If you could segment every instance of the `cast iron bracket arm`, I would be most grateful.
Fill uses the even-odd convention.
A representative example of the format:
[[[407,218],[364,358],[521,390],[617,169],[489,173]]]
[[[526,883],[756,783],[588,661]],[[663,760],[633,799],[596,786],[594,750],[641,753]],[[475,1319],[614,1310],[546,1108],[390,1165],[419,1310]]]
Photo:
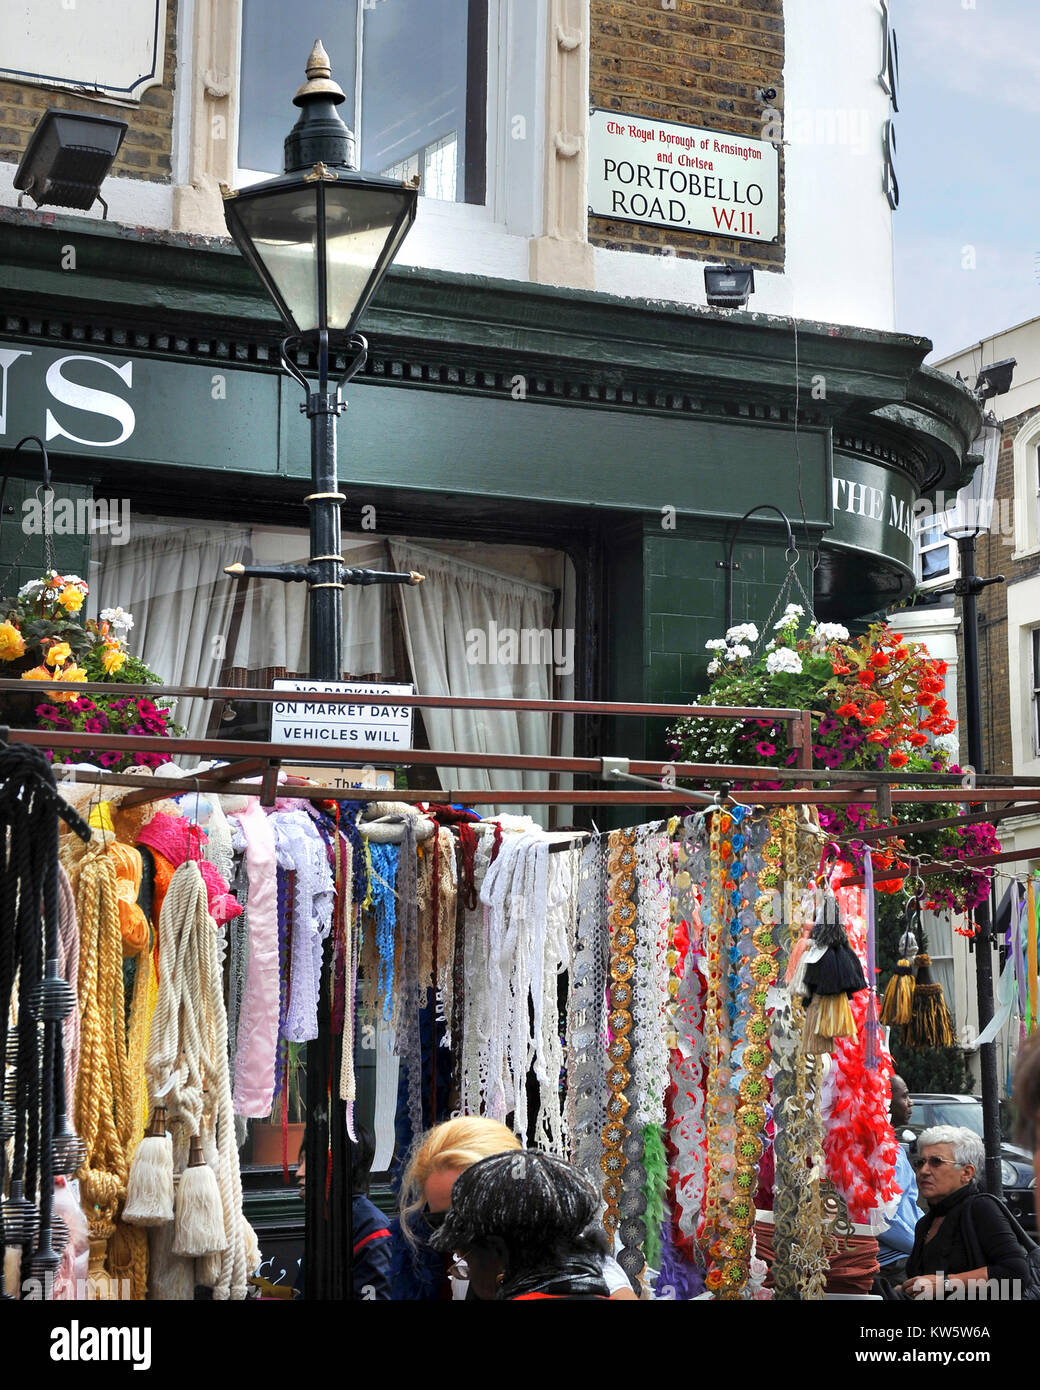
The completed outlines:
[[[225,573],[237,577],[260,578],[271,578],[286,582],[305,582],[312,585],[326,582],[315,564],[247,565],[237,562],[223,568]],[[341,586],[351,585],[398,584],[414,586],[424,581],[425,576],[415,571],[404,572],[383,572],[347,567],[341,556],[317,557],[339,566],[336,582]]]

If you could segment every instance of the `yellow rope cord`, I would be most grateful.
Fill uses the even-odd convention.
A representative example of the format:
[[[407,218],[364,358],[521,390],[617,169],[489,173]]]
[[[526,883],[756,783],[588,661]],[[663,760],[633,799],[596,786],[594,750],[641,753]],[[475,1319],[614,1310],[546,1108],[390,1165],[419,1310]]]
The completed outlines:
[[[78,988],[82,1035],[80,1066],[75,1097],[76,1126],[87,1147],[87,1158],[79,1173],[81,1199],[92,1242],[92,1274],[103,1274],[103,1264],[114,1278],[129,1278],[131,1298],[145,1298],[147,1275],[147,1240],[144,1232],[122,1227],[116,1240],[118,1215],[125,1196],[130,1159],[142,1129],[143,1060],[153,992],[149,952],[143,950],[134,993],[129,1050],[125,1022],[122,943],[116,865],[109,853],[90,851],[78,865],[76,897],[81,946]]]

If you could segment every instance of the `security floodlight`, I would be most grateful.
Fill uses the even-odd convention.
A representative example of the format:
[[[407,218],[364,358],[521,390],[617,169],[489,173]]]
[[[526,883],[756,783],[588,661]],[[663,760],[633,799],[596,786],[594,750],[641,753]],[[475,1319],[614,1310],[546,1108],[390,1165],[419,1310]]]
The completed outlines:
[[[753,269],[727,266],[706,266],[704,271],[705,287],[708,304],[713,307],[744,308],[755,288]]]
[[[1011,358],[989,365],[981,370],[976,381],[975,392],[984,403],[995,396],[1006,394],[1011,386],[1014,369],[1017,364],[1017,359]]]
[[[26,192],[38,207],[44,205],[89,210],[97,200],[102,203],[103,215],[107,217],[108,205],[100,196],[100,186],[108,175],[128,128],[126,121],[91,113],[48,109],[32,133],[14,178],[14,187],[20,190],[18,206]]]

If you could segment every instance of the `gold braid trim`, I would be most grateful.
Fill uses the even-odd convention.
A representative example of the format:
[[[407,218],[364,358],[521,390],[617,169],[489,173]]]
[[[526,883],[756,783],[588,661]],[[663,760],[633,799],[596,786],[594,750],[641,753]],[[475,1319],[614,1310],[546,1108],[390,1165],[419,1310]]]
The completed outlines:
[[[608,1052],[607,1082],[610,1093],[607,1103],[607,1123],[602,1132],[603,1153],[601,1167],[604,1174],[603,1195],[606,1208],[603,1217],[604,1228],[610,1236],[614,1236],[620,1221],[619,1206],[623,1176],[627,1161],[622,1147],[629,1132],[624,1122],[629,1106],[624,1091],[631,1079],[626,1064],[631,1054],[630,1034],[632,1026],[631,1005],[634,968],[635,926],[637,911],[633,897],[636,887],[635,829],[610,832],[608,839],[608,923],[610,934],[610,1012],[608,1018],[611,1036]]]

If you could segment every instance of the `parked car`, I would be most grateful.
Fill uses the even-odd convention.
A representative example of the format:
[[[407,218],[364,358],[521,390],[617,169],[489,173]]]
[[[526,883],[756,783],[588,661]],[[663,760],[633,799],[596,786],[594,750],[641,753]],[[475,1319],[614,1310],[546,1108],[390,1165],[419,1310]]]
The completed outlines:
[[[926,1129],[939,1125],[967,1127],[983,1137],[983,1116],[981,1099],[967,1095],[933,1093],[927,1094],[914,1093],[910,1098],[914,1106],[909,1122],[900,1128],[897,1137],[906,1144],[911,1155],[915,1154],[918,1135]],[[1024,1228],[1033,1234],[1037,1229],[1034,1206],[1035,1179],[1032,1153],[1009,1142],[1001,1141],[1001,1171],[1004,1201]]]

